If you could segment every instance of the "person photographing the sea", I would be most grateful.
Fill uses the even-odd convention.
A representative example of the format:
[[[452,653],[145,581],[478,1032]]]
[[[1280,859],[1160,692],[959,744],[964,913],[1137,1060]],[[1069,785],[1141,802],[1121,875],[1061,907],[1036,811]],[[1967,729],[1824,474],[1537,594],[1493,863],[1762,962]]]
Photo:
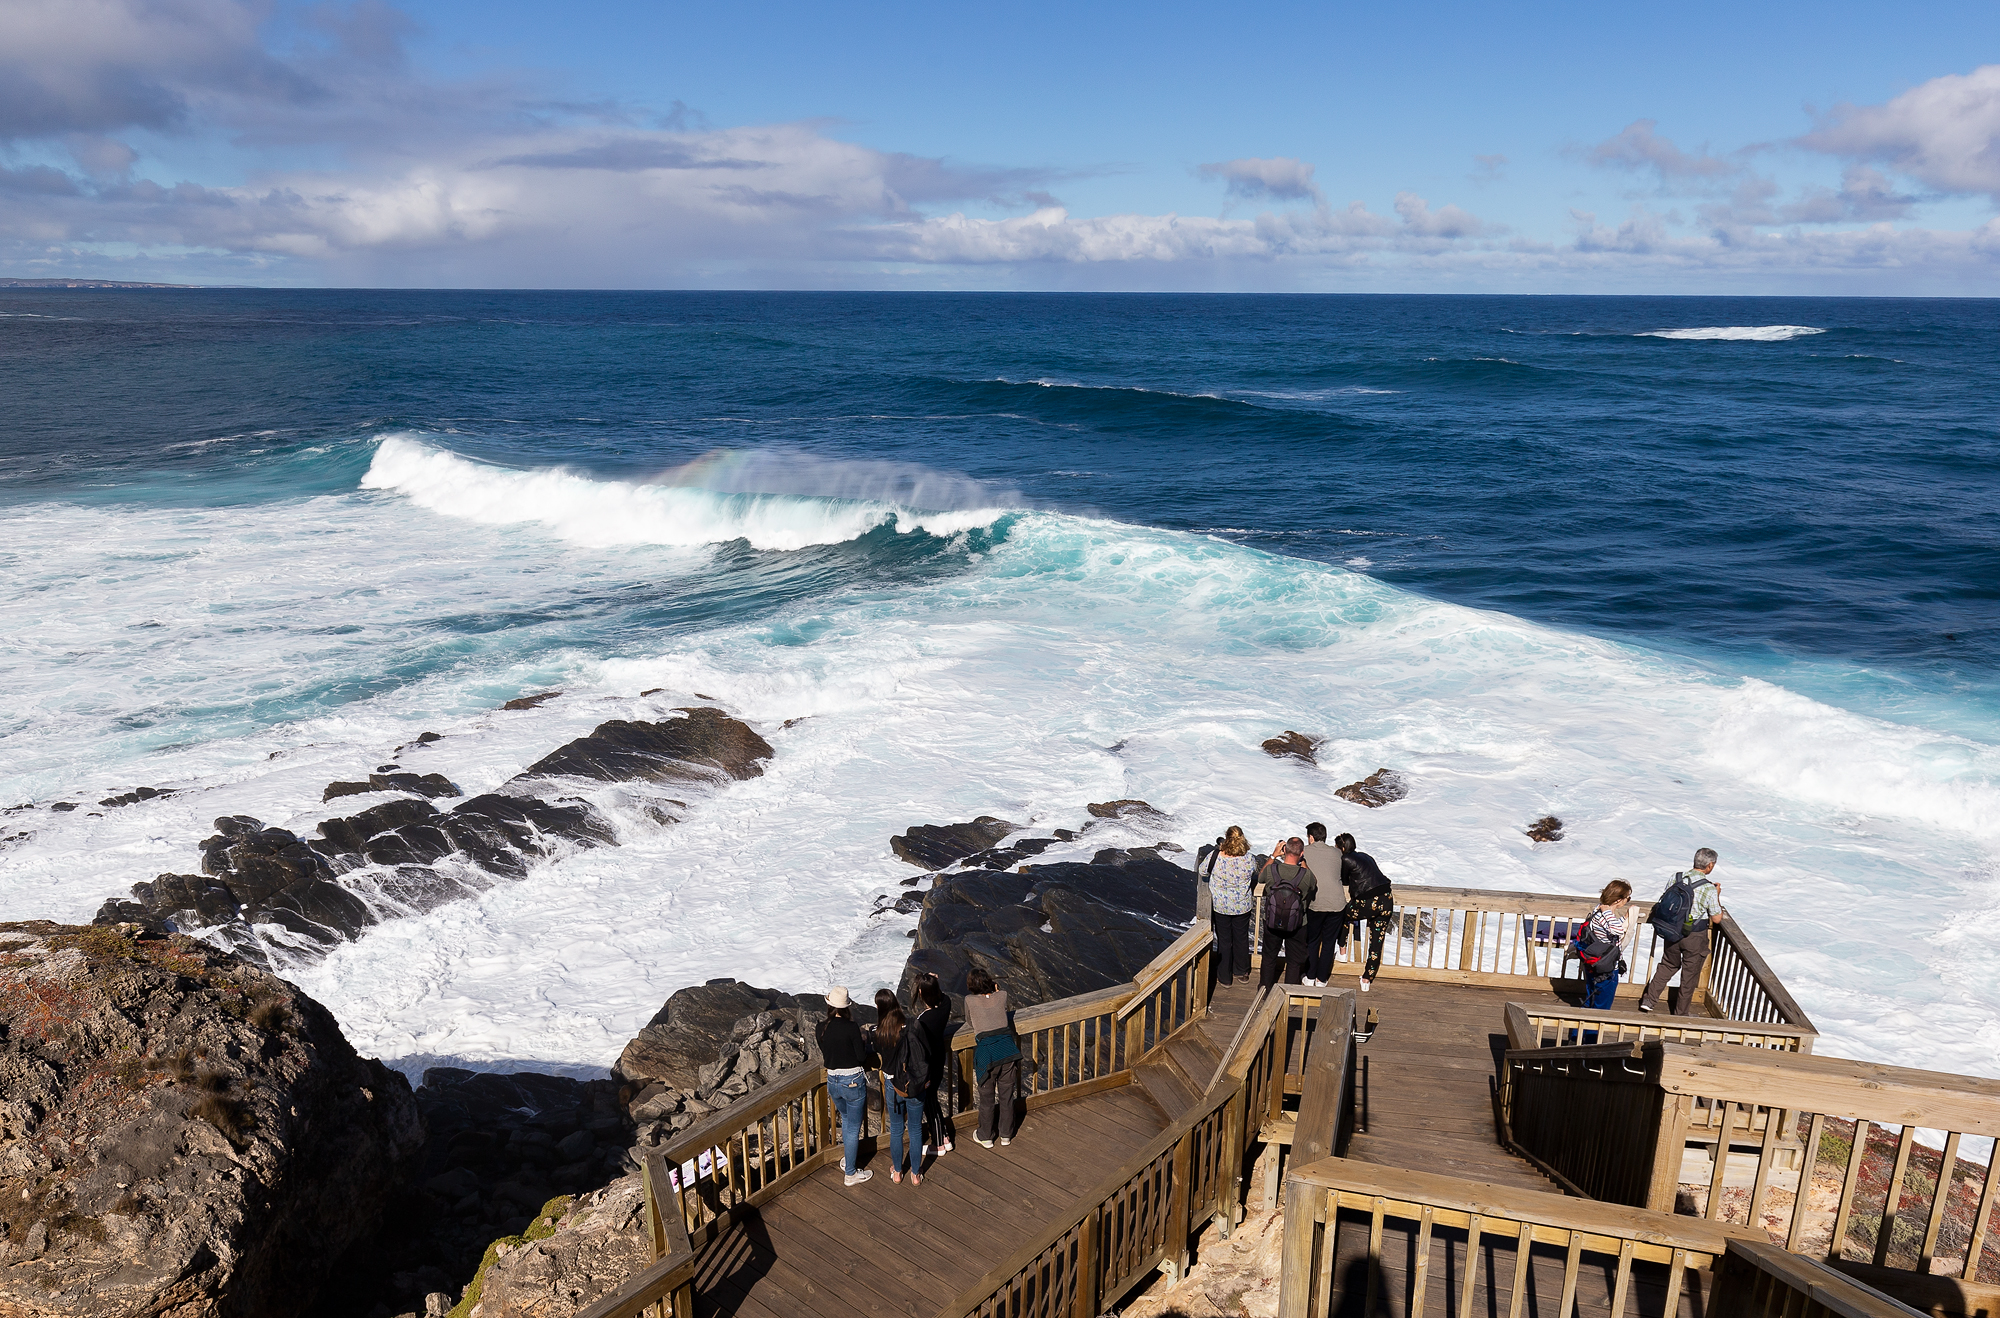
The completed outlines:
[[[1342,852],[1327,843],[1327,828],[1323,823],[1313,822],[1306,827],[1307,842],[1302,853],[1304,862],[1313,874],[1317,888],[1307,910],[1305,985],[1317,987],[1327,983],[1337,951],[1346,941],[1346,922],[1342,915],[1350,899],[1342,878]]]
[[[816,1031],[826,1073],[829,1098],[840,1119],[842,1129],[844,1184],[850,1187],[869,1180],[873,1172],[857,1167],[858,1148],[868,1097],[866,1070],[877,1058],[853,1018],[850,995],[844,986],[835,986],[826,995],[828,1013]]]
[[[1352,895],[1341,917],[1344,923],[1358,925],[1365,922],[1369,929],[1369,949],[1359,983],[1361,992],[1369,992],[1380,967],[1388,928],[1394,912],[1392,885],[1372,857],[1358,851],[1353,835],[1344,833],[1335,838],[1335,846],[1342,854],[1342,878]]]
[[[1680,978],[1670,1003],[1670,1015],[1689,1015],[1709,949],[1711,921],[1723,913],[1719,883],[1710,878],[1719,858],[1715,850],[1703,846],[1695,853],[1690,871],[1676,873],[1673,880],[1654,905],[1650,921],[1666,947],[1637,1007],[1641,1012],[1653,1013],[1669,979],[1678,971]]]
[[[1265,987],[1278,982],[1278,952],[1283,949],[1285,983],[1300,984],[1304,979],[1309,906],[1317,890],[1313,872],[1303,863],[1304,842],[1295,836],[1274,846],[1273,855],[1257,876],[1264,887],[1264,924],[1260,984]]]

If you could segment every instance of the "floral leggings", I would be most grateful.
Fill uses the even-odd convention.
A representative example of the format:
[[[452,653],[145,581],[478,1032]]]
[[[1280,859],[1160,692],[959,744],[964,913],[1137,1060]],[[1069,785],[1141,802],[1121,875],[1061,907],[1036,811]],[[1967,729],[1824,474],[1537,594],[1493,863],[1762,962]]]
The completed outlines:
[[[1391,890],[1385,889],[1375,893],[1352,899],[1341,916],[1346,922],[1357,925],[1365,921],[1369,929],[1369,949],[1362,977],[1373,980],[1380,969],[1386,937],[1394,913],[1393,894]]]

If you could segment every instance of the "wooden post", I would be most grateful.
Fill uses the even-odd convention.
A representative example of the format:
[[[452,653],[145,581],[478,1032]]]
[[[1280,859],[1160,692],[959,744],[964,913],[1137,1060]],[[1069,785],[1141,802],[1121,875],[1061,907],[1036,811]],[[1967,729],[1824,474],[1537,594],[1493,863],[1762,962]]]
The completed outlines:
[[[1285,1215],[1281,1249],[1279,1318],[1308,1318],[1310,1308],[1315,1220],[1314,1205],[1331,1197],[1325,1189],[1301,1184],[1290,1196],[1290,1211]],[[1330,1231],[1335,1226],[1329,1211],[1326,1227]]]
[[[1222,1235],[1226,1240],[1240,1217],[1243,1186],[1243,1156],[1246,1145],[1243,1131],[1244,1112],[1247,1107],[1247,1088],[1241,1088],[1227,1103],[1221,1136],[1224,1161],[1218,1192],[1226,1196],[1221,1206]]]
[[[1167,1227],[1170,1233],[1168,1247],[1175,1264],[1175,1284],[1185,1276],[1188,1262],[1188,1242],[1193,1230],[1190,1218],[1192,1193],[1191,1184],[1192,1148],[1198,1127],[1191,1127],[1176,1144],[1172,1167],[1173,1186],[1167,1217]]]
[[[1659,1120],[1645,1205],[1651,1212],[1674,1213],[1687,1132],[1693,1101],[1688,1095],[1662,1095]]]
[[[1925,1275],[1931,1274],[1933,1256],[1953,1186],[1952,1180],[1961,1133],[1950,1130],[1942,1153],[1939,1179],[1934,1191],[1924,1239],[1920,1251],[1916,1272]]]
[[[1916,1128],[1913,1122],[1905,1122],[1899,1137],[1897,1153],[1885,1196],[1883,1213],[1878,1230],[1873,1260],[1876,1266],[1881,1267],[1887,1264],[1896,1216],[1903,1195],[1904,1185]],[[1943,1169],[1947,1178],[1950,1170],[1947,1164]]]
[[[1075,1297],[1072,1313],[1073,1318],[1098,1318],[1100,1311],[1098,1304],[1098,1265],[1097,1258],[1100,1212],[1094,1210],[1084,1221],[1079,1242]]]
[[[1461,939],[1460,956],[1460,969],[1469,972],[1476,971],[1479,947],[1477,934],[1480,914],[1479,910],[1466,910],[1465,915],[1464,928]]]
[[[1854,1126],[1850,1157],[1838,1203],[1833,1233],[1830,1239],[1828,1258],[1836,1260],[1841,1258],[1849,1219],[1852,1211],[1855,1189],[1864,1157],[1869,1121],[1865,1119],[1856,1119]]]
[[[1818,1159],[1825,1118],[1823,1114],[1815,1113],[1810,1122],[1801,1161],[1800,1188],[1795,1197],[1792,1221],[1789,1228],[1785,1248],[1792,1252],[1798,1252],[1807,1216],[1807,1198]]]

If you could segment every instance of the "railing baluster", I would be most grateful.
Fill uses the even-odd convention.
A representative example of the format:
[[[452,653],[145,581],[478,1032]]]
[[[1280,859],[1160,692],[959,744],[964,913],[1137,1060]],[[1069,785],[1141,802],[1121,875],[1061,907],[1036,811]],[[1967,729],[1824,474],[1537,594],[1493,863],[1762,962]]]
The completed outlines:
[[[1849,1219],[1853,1208],[1854,1193],[1865,1152],[1867,1131],[1870,1123],[1867,1119],[1857,1119],[1854,1124],[1853,1143],[1838,1204],[1832,1236],[1829,1243],[1829,1259],[1842,1258]]]
[[[1915,1123],[1905,1122],[1900,1133],[1895,1160],[1885,1194],[1883,1212],[1878,1230],[1873,1260],[1877,1267],[1886,1265],[1892,1241],[1896,1217],[1903,1194],[1903,1185],[1908,1169],[1916,1128]]]

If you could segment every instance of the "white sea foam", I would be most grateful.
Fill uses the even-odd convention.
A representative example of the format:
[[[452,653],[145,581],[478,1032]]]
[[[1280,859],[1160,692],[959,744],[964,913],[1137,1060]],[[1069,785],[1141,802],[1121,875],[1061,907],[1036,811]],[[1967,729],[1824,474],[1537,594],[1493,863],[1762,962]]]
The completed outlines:
[[[1316,819],[1353,832],[1402,881],[1587,894],[1618,875],[1649,895],[1703,843],[1720,849],[1727,902],[1824,1031],[1823,1052],[1985,1074],[2000,1072],[2000,844],[1996,749],[1946,729],[1889,723],[1638,649],[1422,598],[1354,573],[1201,537],[1048,513],[1021,513],[997,545],[953,576],[839,591],[766,617],[606,655],[600,602],[715,570],[702,548],[577,544],[541,517],[489,523],[382,490],[263,508],[198,511],[45,507],[0,523],[3,686],[0,790],[7,800],[84,800],[83,810],[0,815],[1,832],[33,834],[0,850],[0,915],[81,919],[132,881],[193,867],[209,818],[238,811],[302,830],[353,802],[320,805],[320,785],[372,769],[426,728],[446,737],[397,761],[482,791],[604,718],[653,716],[702,692],[755,724],[778,751],[763,778],[730,785],[667,828],[607,796],[623,845],[573,856],[472,900],[384,925],[297,976],[364,1049],[412,1070],[433,1062],[601,1069],[674,988],[727,974],[795,990],[888,983],[907,954],[909,918],[867,913],[910,872],[885,845],[908,825],[998,814],[1039,830],[1083,824],[1085,802],[1140,796],[1174,816],[1163,836],[1191,847],[1233,822],[1266,839]],[[1380,812],[1340,802],[1330,790],[1382,765],[1408,774],[1412,796]],[[1318,769],[1264,755],[1260,741],[1288,727],[1327,737]],[[1109,821],[1049,860],[1159,836]],[[163,800],[101,811],[87,802],[138,783],[185,789]],[[1568,841],[1537,847],[1520,830],[1551,811],[1569,824]],[[507,696],[560,686],[566,695],[534,711],[498,712]],[[439,618],[504,614],[508,627],[439,629]],[[344,687],[356,698],[330,707],[314,694]]]
[[[785,551],[852,540],[884,526],[945,536],[990,524],[1008,511],[1003,507],[928,509],[857,496],[842,488],[827,497],[745,485],[741,472],[718,463],[734,480],[720,488],[706,488],[683,468],[658,482],[603,481],[561,468],[521,471],[479,463],[404,435],[383,438],[361,486],[396,492],[422,508],[451,517],[489,524],[537,524],[570,543],[595,547],[632,545],[697,546],[745,539],[756,549]],[[811,475],[845,475],[842,464],[817,463],[800,484],[809,484]]]
[[[1637,333],[1634,337],[1654,337],[1677,340],[1716,341],[1748,341],[1775,342],[1824,333],[1822,328],[1792,325],[1772,325],[1768,326],[1708,327],[1657,330]]]

